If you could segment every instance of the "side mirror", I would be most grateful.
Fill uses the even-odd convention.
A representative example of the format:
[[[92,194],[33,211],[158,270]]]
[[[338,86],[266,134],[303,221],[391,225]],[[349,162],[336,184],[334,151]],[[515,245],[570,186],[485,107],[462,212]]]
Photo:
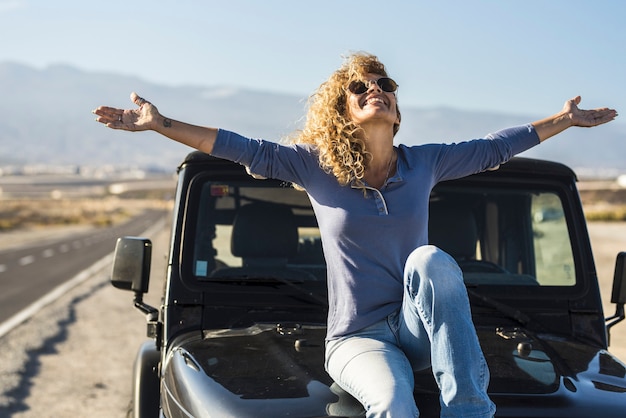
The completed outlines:
[[[114,287],[121,289],[133,291],[137,293],[148,293],[152,244],[150,240],[145,238],[131,237],[124,237],[118,239],[116,244],[114,258],[111,282]]]
[[[611,302],[617,304],[622,304],[622,305],[626,303],[626,252],[620,252],[617,256],[615,268],[614,278],[612,291]]]
[[[606,326],[608,331],[613,326],[626,318],[625,310],[624,306],[626,302],[626,251],[618,253],[615,265],[615,269],[613,285],[611,299],[611,303],[616,304],[616,311],[614,315],[606,319],[607,324]]]

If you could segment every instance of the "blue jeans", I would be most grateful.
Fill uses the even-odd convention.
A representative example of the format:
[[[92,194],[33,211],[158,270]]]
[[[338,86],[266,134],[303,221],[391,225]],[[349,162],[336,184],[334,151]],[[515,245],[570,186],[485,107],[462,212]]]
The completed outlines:
[[[326,369],[335,382],[363,404],[369,418],[388,417],[407,418],[420,416],[413,395],[414,383],[413,370],[421,370],[431,367],[440,391],[441,417],[493,417],[496,408],[487,396],[489,373],[472,321],[467,292],[464,286],[462,272],[453,258],[436,247],[428,245],[416,248],[407,259],[404,275],[405,290],[401,309],[383,320],[357,332],[326,343]]]

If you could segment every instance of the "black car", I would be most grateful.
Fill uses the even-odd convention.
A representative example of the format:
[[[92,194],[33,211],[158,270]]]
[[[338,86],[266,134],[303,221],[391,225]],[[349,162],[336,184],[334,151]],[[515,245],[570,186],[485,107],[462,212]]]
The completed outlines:
[[[239,165],[194,151],[181,163],[173,219],[170,254],[161,306],[158,310],[142,302],[142,295],[148,291],[151,245],[148,239],[129,237],[118,239],[112,277],[113,286],[135,291],[135,306],[148,315],[148,340],[139,350],[134,371],[132,417],[364,417],[362,405],[331,381],[323,368],[327,307],[326,269],[317,222],[306,194],[278,180],[255,180]],[[617,307],[615,316],[605,319],[588,235],[573,171],[560,164],[516,157],[500,169],[442,183],[432,191],[430,206],[430,241],[455,257],[463,270],[477,332],[492,375],[488,393],[497,406],[497,417],[626,417],[626,366],[607,351],[609,327],[623,319],[626,291],[624,253],[618,254],[612,301]],[[439,417],[439,391],[429,370],[415,373],[415,399],[422,417]]]

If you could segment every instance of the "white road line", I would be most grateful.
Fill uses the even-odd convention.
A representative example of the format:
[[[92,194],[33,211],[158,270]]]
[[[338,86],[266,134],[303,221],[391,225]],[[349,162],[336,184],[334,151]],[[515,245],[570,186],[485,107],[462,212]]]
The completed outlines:
[[[60,285],[44,296],[13,316],[7,320],[0,324],[0,338],[22,323],[27,320],[46,306],[53,302],[74,287],[91,277],[107,268],[111,267],[115,253],[110,253],[86,269],[82,271],[68,281]],[[147,230],[143,232],[140,236],[150,237],[166,226],[166,220],[163,216]]]
[[[25,266],[29,264],[31,264],[35,261],[35,257],[33,255],[29,255],[23,257],[18,260],[18,264],[21,266]]]
[[[7,269],[6,265],[2,264],[0,264],[0,273],[2,273],[6,271]]]
[[[42,252],[42,256],[45,258],[49,258],[53,256],[54,256],[55,253],[53,249],[49,248],[50,249],[47,249]]]
[[[114,255],[111,253],[98,261],[88,268],[82,271],[68,281],[62,284],[35,302],[13,316],[0,325],[0,339],[15,327],[28,319],[47,305],[53,302],[71,289],[110,265]]]

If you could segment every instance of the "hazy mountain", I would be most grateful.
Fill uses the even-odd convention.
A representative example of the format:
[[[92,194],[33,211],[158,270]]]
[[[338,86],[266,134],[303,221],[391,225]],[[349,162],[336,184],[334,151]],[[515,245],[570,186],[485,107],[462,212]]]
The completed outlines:
[[[33,163],[99,165],[103,164],[148,166],[173,169],[190,149],[150,133],[131,133],[109,130],[95,122],[91,110],[102,104],[123,107],[130,107],[129,93],[135,91],[156,104],[163,113],[170,117],[194,123],[223,127],[246,135],[276,140],[297,129],[305,112],[306,98],[259,91],[244,90],[226,86],[193,86],[171,87],[149,83],[138,78],[117,74],[86,72],[67,66],[52,66],[42,70],[12,63],[0,63],[0,165],[12,163]],[[411,144],[459,141],[484,135],[497,129],[534,120],[543,115],[517,115],[470,111],[448,108],[425,109],[403,107],[400,102],[403,118],[402,126],[396,141]],[[614,123],[593,130],[573,129],[525,154],[531,156],[562,161],[577,169],[613,168],[626,171],[626,125]]]

